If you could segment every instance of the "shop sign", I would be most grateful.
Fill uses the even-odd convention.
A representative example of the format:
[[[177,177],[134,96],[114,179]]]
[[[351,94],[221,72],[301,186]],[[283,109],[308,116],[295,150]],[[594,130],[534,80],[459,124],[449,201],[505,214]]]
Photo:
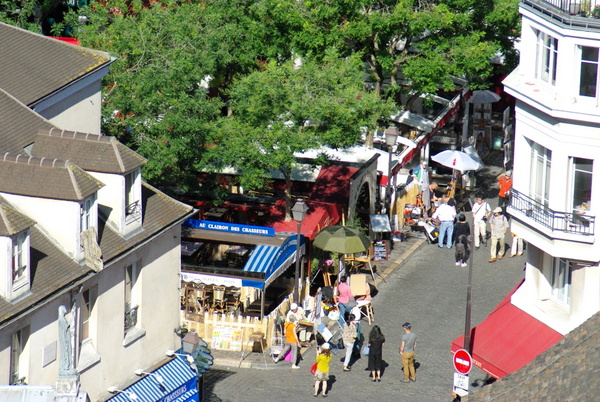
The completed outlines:
[[[202,274],[185,272],[181,272],[181,278],[183,282],[187,282],[202,283],[208,285],[214,285],[230,287],[234,287],[238,288],[242,286],[242,278],[236,278],[226,277],[214,275],[206,275]]]
[[[271,237],[275,236],[275,229],[271,227],[236,224],[224,222],[190,219],[186,219],[183,226],[199,229],[212,230],[216,231],[234,233],[254,235],[267,236]]]

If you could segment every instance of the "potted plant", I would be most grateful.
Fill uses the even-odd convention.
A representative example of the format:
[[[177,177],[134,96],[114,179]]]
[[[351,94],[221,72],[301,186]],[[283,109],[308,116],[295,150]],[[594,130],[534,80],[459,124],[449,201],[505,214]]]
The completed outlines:
[[[592,12],[592,16],[595,18],[600,18],[600,5],[596,5],[598,6],[595,6]]]
[[[581,0],[580,11],[579,13],[581,17],[586,17],[588,16],[590,12],[591,4],[590,0],[583,0],[582,2]]]

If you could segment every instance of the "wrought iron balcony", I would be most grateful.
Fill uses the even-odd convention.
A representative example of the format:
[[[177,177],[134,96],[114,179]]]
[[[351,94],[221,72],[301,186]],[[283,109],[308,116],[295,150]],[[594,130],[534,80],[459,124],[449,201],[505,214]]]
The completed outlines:
[[[125,332],[134,327],[137,325],[137,314],[138,306],[131,308],[125,312],[124,319],[124,328]]]
[[[570,213],[568,212],[554,211],[541,203],[514,189],[511,190],[510,208],[519,211],[534,222],[543,226],[553,231],[586,236],[593,236],[595,227],[595,216],[585,215],[575,212]]]
[[[563,25],[565,28],[589,31],[593,31],[600,30],[600,19],[593,13],[596,6],[600,5],[600,0],[592,0],[588,2],[581,0],[521,0],[521,6],[531,10],[540,15],[544,18],[557,24]]]
[[[132,216],[136,218],[140,216],[141,214],[141,203],[138,201],[134,201],[134,202],[126,206],[126,216]]]

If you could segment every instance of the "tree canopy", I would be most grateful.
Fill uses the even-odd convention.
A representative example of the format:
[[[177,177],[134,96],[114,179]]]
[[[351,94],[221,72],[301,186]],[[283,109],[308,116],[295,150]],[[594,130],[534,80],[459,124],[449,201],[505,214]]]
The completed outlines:
[[[509,63],[515,63],[511,40],[518,35],[518,0],[341,0],[328,2],[308,0],[190,0],[183,2],[171,0],[104,0],[85,7],[69,7],[63,20],[55,24],[52,34],[71,33],[85,46],[106,51],[117,57],[103,85],[104,116],[103,132],[116,137],[149,159],[144,171],[147,180],[160,187],[176,184],[187,190],[196,183],[196,170],[228,165],[236,166],[248,190],[261,185],[267,170],[273,168],[289,173],[293,162],[293,153],[325,144],[333,146],[352,145],[357,139],[359,126],[375,127],[379,118],[386,115],[393,100],[397,109],[410,109],[412,101],[420,95],[453,88],[453,76],[465,78],[475,85],[484,86],[493,69],[491,58],[498,53],[504,55]],[[58,2],[54,0],[29,1],[7,0],[0,5],[0,19],[33,30]],[[293,60],[303,60],[302,68],[293,69]]]
[[[210,168],[217,171],[227,166],[235,167],[241,177],[241,184],[246,188],[261,188],[274,169],[282,174],[286,184],[286,211],[288,219],[291,205],[291,174],[296,162],[294,154],[323,146],[342,147],[353,145],[360,139],[361,127],[375,128],[393,112],[395,106],[372,92],[366,90],[362,80],[363,71],[359,56],[340,59],[336,52],[330,51],[319,61],[309,58],[304,58],[301,68],[291,60],[281,64],[269,63],[263,71],[257,71],[241,78],[235,82],[229,91],[232,112],[231,116],[221,118],[209,137],[209,145],[204,159]]]

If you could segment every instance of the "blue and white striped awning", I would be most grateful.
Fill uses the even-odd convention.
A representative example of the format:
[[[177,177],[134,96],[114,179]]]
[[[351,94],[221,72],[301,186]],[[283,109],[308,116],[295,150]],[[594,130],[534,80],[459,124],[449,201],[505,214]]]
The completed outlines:
[[[256,287],[260,289],[264,289],[274,280],[291,265],[295,262],[296,258],[297,239],[296,236],[290,236],[281,246],[261,245],[256,246],[245,265],[242,271],[260,273],[264,275],[264,280],[246,279],[242,279],[242,285],[247,286]],[[304,255],[305,240],[304,236],[300,236],[300,254]]]
[[[175,356],[172,360],[152,372],[153,374],[146,375],[138,381],[117,394],[108,400],[111,402],[129,402],[133,400],[148,402],[184,402],[199,401],[199,395],[197,387],[197,373],[183,357],[179,356]],[[158,376],[162,377],[163,382],[160,382]]]

